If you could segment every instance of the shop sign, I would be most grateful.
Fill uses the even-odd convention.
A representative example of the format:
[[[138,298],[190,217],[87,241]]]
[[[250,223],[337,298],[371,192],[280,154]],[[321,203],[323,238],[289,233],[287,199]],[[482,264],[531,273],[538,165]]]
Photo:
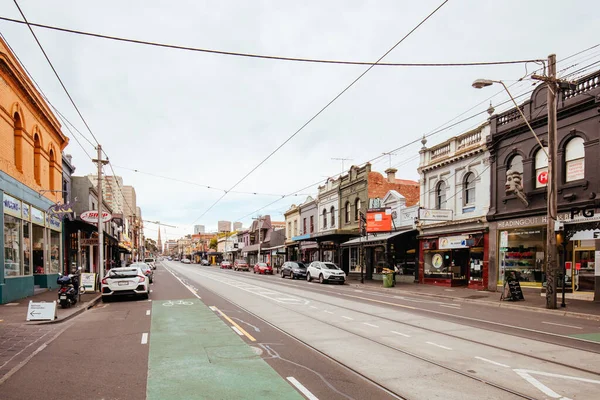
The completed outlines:
[[[507,248],[508,246],[508,231],[501,231],[500,238],[500,247],[503,248]]]
[[[461,235],[459,236],[453,236],[443,237],[439,239],[439,249],[448,249],[467,248],[468,246],[467,242],[469,237],[465,235]]]
[[[432,266],[437,270],[438,270],[442,267],[443,263],[443,256],[439,253],[437,253],[432,256]]]
[[[3,203],[3,212],[10,215],[21,218],[22,214],[21,210],[22,202],[19,200],[7,194],[4,194]]]
[[[28,204],[24,203],[22,205],[22,218],[28,221],[30,220],[30,207]]]
[[[452,221],[453,217],[453,211],[446,209],[433,209],[419,208],[419,219],[426,221]]]
[[[88,238],[86,239],[81,239],[80,241],[80,245],[85,246],[89,245],[92,246],[98,246],[99,244],[99,239],[97,238]]]
[[[40,225],[44,225],[45,217],[44,212],[34,207],[31,207],[31,221],[35,223]]]
[[[538,171],[536,179],[536,188],[539,188],[547,186],[548,180],[548,173],[547,169],[542,170]]]
[[[52,216],[50,216],[49,219],[49,224],[50,228],[55,230],[60,231],[62,226],[62,222],[59,218]]]
[[[392,215],[391,208],[381,208],[371,209],[367,210],[367,218],[366,229],[368,233],[381,232],[388,232],[392,231]]]
[[[81,276],[81,286],[83,286],[85,290],[85,292],[95,292],[96,290],[96,274],[94,273],[82,273]]]
[[[93,211],[88,211],[84,212],[80,215],[80,219],[86,222],[91,223],[98,223],[98,211],[95,211],[91,210]],[[112,219],[112,215],[109,213],[105,211],[103,211],[102,216],[102,222],[108,222]]]
[[[30,301],[28,306],[26,318],[27,321],[38,320],[54,320],[56,317],[56,301],[48,302],[36,302]]]
[[[567,163],[566,181],[569,182],[576,180],[584,179],[585,175],[584,174],[584,158],[578,160],[574,160]]]

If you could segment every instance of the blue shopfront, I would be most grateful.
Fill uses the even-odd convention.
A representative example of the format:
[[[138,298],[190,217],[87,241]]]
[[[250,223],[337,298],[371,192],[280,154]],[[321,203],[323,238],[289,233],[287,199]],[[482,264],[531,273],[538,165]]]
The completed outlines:
[[[62,221],[46,212],[54,203],[0,171],[0,200],[2,204],[2,213],[0,213],[0,224],[3,228],[0,232],[0,242],[2,246],[3,254],[0,258],[0,304],[2,304],[33,295],[36,288],[53,288],[57,286],[56,281],[61,265],[63,247],[62,232]]]

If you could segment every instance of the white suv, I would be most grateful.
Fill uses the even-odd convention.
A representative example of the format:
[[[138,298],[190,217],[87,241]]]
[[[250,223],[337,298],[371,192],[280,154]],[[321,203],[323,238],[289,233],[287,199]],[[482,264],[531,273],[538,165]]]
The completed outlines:
[[[151,266],[154,271],[156,268],[155,259],[153,258],[145,258],[143,262]]]
[[[149,295],[149,279],[139,267],[131,267],[113,268],[109,270],[105,278],[101,279],[101,287],[102,301],[107,301],[108,297],[123,296],[140,296],[144,299],[148,299]]]
[[[309,282],[313,279],[318,279],[320,283],[331,282],[339,282],[340,284],[344,284],[346,279],[345,273],[338,267],[334,263],[328,262],[314,261],[309,265],[307,269],[307,273],[306,277]]]

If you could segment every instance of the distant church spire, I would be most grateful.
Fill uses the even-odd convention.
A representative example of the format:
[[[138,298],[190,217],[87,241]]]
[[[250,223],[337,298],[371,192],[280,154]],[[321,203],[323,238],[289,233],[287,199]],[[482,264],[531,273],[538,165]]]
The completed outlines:
[[[163,251],[161,237],[160,227],[159,225],[158,234],[157,245],[159,254],[162,254]]]

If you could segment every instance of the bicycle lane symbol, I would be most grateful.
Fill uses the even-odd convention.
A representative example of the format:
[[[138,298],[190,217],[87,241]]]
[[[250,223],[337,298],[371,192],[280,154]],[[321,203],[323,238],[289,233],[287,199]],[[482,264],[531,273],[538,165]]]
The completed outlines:
[[[189,301],[179,300],[174,302],[170,300],[162,304],[163,306],[170,307],[176,305],[180,305],[189,306],[194,304],[193,302]]]

